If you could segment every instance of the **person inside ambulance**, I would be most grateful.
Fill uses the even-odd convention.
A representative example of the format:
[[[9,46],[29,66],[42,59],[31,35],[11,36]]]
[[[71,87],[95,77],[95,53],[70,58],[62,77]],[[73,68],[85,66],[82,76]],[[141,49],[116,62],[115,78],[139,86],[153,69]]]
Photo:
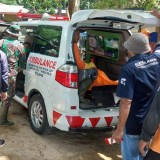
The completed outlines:
[[[110,80],[106,74],[102,71],[96,68],[95,64],[92,62],[87,63],[81,59],[80,52],[80,48],[79,50],[78,44],[80,37],[80,31],[75,31],[74,34],[74,40],[73,38],[74,44],[73,44],[75,59],[79,70],[85,70],[91,68],[93,68],[97,70],[97,76],[95,78],[91,79],[88,78],[84,80],[79,82],[79,87],[78,91],[80,103],[88,103],[89,101],[89,100],[84,98],[84,95],[87,90],[91,90],[93,86],[97,86],[112,85],[118,85],[118,80],[114,81],[115,80]]]
[[[31,50],[31,44],[28,42],[24,42],[23,45],[24,47],[22,51],[22,54],[19,55],[19,63],[18,70],[19,72],[23,71],[26,67],[26,65],[27,59]]]
[[[24,71],[26,68],[27,60],[31,50],[31,43],[27,41],[26,40],[23,44],[23,48],[24,47],[21,54],[19,56],[18,69],[18,73],[16,77],[16,89],[23,91],[24,91],[24,87],[25,79]]]
[[[151,32],[146,28],[143,28],[139,31],[144,34],[145,34],[148,38]]]

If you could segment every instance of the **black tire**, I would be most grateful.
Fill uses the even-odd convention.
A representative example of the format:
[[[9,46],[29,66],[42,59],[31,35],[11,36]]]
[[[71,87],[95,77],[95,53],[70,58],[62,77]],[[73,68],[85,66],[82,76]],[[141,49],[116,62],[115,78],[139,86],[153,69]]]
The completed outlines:
[[[48,129],[49,129],[49,127],[46,111],[44,101],[41,95],[39,94],[35,94],[37,95],[33,95],[30,100],[29,105],[29,120],[31,127],[35,133],[36,132],[38,134],[46,134]]]

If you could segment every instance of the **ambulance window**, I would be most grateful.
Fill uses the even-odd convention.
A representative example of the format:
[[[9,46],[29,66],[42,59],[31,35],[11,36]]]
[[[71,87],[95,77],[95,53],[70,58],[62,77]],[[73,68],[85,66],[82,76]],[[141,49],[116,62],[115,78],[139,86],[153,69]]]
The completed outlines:
[[[21,34],[18,39],[21,43],[27,42],[31,44],[31,46],[33,46],[33,42],[35,31],[36,33],[36,28],[38,27],[34,26],[21,26]]]
[[[39,26],[38,26],[35,37],[34,42],[34,52],[39,53],[45,55],[56,57],[60,56],[59,55],[60,42],[61,42],[62,27],[56,26],[45,25],[41,25]]]

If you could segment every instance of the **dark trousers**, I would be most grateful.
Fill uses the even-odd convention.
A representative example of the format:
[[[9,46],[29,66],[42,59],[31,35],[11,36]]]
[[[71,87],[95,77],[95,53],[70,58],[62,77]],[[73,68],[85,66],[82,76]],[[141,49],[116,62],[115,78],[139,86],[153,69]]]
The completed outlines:
[[[8,93],[7,91],[8,96],[7,99],[6,99],[2,101],[0,97],[0,123],[2,124],[6,122],[8,122],[8,117],[7,119],[8,115],[9,108],[11,105],[11,103],[15,94],[15,77],[9,77],[9,84]]]
[[[152,150],[150,148],[146,155],[144,159],[145,160],[160,160],[160,154],[156,152],[155,152]]]
[[[7,99],[3,101],[2,106],[5,107],[9,108],[11,105],[11,103],[15,94],[15,90],[16,76],[12,76],[14,77],[9,77],[8,81],[9,85],[7,93],[8,95]]]

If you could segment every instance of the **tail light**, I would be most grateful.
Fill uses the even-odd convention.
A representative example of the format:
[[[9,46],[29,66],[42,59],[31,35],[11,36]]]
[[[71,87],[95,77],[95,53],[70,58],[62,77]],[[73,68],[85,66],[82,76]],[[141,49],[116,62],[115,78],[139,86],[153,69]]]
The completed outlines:
[[[70,88],[78,88],[78,78],[77,67],[73,65],[66,64],[57,69],[56,74],[55,80],[64,86]]]

